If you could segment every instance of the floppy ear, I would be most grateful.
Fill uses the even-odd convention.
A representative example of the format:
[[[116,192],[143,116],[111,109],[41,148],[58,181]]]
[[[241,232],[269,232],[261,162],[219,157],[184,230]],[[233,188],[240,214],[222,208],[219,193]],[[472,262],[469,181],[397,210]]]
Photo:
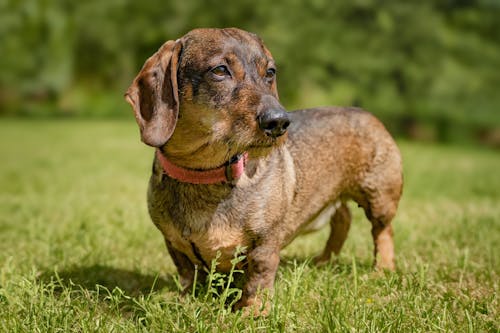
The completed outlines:
[[[146,144],[155,147],[162,147],[168,140],[174,131],[177,120],[179,109],[179,105],[177,79],[177,71],[179,56],[182,46],[180,41],[173,41],[171,40],[162,45],[158,51],[147,60],[139,73],[125,94],[126,101],[133,107],[136,120],[139,126],[141,135],[141,140]]]

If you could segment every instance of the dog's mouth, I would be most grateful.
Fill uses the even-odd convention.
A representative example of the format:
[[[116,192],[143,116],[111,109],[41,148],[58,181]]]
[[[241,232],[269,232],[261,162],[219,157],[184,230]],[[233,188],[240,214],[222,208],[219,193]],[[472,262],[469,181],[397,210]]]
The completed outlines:
[[[267,137],[263,139],[253,142],[249,145],[247,147],[248,150],[254,152],[255,155],[266,155],[273,149],[282,145],[283,145],[286,140],[287,135],[286,134],[276,138]]]
[[[255,141],[250,145],[250,147],[255,148],[270,148],[282,145],[285,141],[287,137],[287,133],[285,133],[285,134],[278,137],[274,137],[266,136]]]

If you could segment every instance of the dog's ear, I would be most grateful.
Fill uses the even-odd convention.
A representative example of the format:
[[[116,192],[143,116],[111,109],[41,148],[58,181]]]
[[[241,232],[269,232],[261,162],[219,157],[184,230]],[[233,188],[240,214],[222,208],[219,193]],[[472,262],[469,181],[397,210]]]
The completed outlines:
[[[141,135],[141,140],[148,145],[155,147],[160,147],[164,145],[172,135],[176,125],[179,109],[179,104],[177,78],[177,70],[179,57],[182,47],[181,42],[171,40],[162,45],[158,51],[147,60],[139,73],[125,94],[125,99],[132,105],[135,115],[136,120],[139,126]]]

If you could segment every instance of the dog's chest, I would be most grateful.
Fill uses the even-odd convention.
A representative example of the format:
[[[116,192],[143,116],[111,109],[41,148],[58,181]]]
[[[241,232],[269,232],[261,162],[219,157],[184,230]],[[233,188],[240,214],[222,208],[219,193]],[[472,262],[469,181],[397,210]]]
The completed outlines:
[[[192,199],[183,193],[172,193],[167,198],[159,199],[154,192],[150,202],[154,204],[150,209],[151,217],[173,248],[183,253],[194,263],[201,267],[210,267],[212,261],[218,257],[218,270],[226,271],[231,268],[231,262],[238,247],[248,246],[248,238],[245,234],[242,218],[244,214],[232,207],[237,207],[231,199],[221,200],[212,195],[209,200],[200,198]]]
[[[202,267],[211,267],[211,261],[217,258],[218,264],[217,269],[223,271],[228,271],[231,267],[231,260],[239,247],[248,246],[246,238],[242,228],[234,227],[227,223],[218,223],[218,221],[212,221],[202,230],[187,231],[185,228],[179,228],[178,225],[171,223],[164,223],[160,225],[160,228],[166,238],[175,249],[183,253],[189,257],[190,261]]]
[[[244,174],[235,186],[196,186],[162,178],[155,174],[151,178],[148,196],[149,211],[152,219],[169,243],[178,251],[186,255],[190,261],[200,266],[210,266],[212,260],[218,257],[218,270],[226,271],[231,268],[231,262],[238,247],[246,247],[248,251],[265,239],[269,243],[274,242],[279,243],[286,227],[281,224],[293,198],[295,179],[291,157],[286,151],[279,151],[275,154],[281,154],[260,162],[251,177]],[[280,170],[281,172],[277,174],[271,170]]]

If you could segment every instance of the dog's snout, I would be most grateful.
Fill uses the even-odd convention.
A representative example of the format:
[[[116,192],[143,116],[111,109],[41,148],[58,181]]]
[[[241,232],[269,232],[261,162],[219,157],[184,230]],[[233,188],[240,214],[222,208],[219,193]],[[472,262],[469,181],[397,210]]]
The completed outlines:
[[[284,134],[287,128],[290,124],[290,119],[286,111],[279,109],[271,109],[266,111],[266,112],[259,116],[258,120],[260,129],[263,130],[266,135],[276,138]]]

